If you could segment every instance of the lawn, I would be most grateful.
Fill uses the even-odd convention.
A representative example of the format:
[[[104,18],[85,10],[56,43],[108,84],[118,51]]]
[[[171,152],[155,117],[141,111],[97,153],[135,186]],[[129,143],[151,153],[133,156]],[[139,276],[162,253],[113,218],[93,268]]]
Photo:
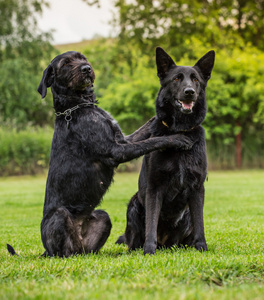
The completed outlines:
[[[98,255],[77,256],[66,259],[50,258],[40,258],[43,248],[40,237],[40,227],[45,187],[45,176],[0,178],[0,299],[152,299],[264,299],[264,171],[237,171],[209,172],[209,179],[206,185],[206,195],[204,212],[206,237],[209,249],[208,253],[200,253],[193,249],[171,249],[159,251],[153,256],[144,256],[142,249],[128,254],[126,246],[115,245],[115,241],[125,228],[126,203],[136,190],[138,173],[118,173],[115,177],[115,182],[105,197],[101,207],[110,214],[113,226],[109,239]],[[10,257],[6,250],[6,242],[14,246],[20,257]]]

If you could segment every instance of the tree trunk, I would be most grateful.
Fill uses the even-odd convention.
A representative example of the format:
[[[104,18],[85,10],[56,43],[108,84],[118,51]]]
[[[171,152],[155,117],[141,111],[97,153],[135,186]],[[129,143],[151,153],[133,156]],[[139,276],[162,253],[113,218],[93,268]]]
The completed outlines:
[[[242,135],[241,126],[239,122],[238,124],[236,125],[240,127],[240,131],[236,136],[236,166],[237,168],[241,168],[242,164]]]

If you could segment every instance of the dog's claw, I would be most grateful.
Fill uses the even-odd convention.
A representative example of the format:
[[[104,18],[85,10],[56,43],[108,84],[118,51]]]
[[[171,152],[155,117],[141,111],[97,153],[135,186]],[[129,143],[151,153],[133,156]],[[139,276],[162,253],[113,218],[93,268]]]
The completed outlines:
[[[155,251],[150,251],[144,250],[144,255],[148,255],[146,254],[150,255],[154,255],[156,253],[156,249]]]
[[[156,244],[151,244],[153,245],[149,244],[151,245],[145,245],[144,248],[144,255],[148,254],[150,255],[154,255],[156,252]]]
[[[207,247],[206,243],[197,243],[196,242],[195,247],[198,251],[203,252],[208,251],[208,247]]]

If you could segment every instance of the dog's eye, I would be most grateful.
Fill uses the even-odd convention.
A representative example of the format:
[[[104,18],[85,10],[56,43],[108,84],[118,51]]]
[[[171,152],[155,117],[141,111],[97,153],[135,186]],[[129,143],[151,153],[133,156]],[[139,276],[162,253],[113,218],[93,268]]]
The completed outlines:
[[[178,74],[174,77],[174,81],[178,82],[182,80],[183,79],[183,75],[184,74],[180,73]]]
[[[198,82],[198,80],[195,76],[193,79],[194,82]]]
[[[62,67],[63,67],[69,64],[70,62],[70,60],[66,59],[63,63]]]

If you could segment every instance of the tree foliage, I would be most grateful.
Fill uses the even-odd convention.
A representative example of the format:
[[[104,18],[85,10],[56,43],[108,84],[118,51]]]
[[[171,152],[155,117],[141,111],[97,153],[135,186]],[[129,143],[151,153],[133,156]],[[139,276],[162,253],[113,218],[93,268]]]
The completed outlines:
[[[47,100],[41,100],[40,95],[36,92],[41,78],[41,73],[32,71],[31,67],[25,59],[21,58],[17,58],[15,59],[8,59],[1,63],[0,70],[0,92],[1,90],[0,99],[0,113],[1,111],[0,120],[1,124],[21,129],[29,125],[37,125],[44,126],[47,124],[52,124],[52,104],[50,96]]]
[[[256,148],[263,147],[263,116],[264,100],[262,96],[263,92],[264,34],[264,0],[194,0],[190,1],[180,0],[115,0],[115,5],[119,12],[113,22],[121,29],[118,39],[119,66],[121,61],[127,61],[127,79],[124,75],[117,76],[118,86],[112,83],[105,91],[104,96],[109,100],[117,96],[122,97],[123,101],[108,102],[109,109],[114,112],[121,123],[128,130],[134,120],[144,120],[137,111],[135,104],[144,98],[145,107],[145,116],[149,116],[150,112],[148,108],[152,96],[159,87],[152,81],[150,85],[149,75],[147,75],[147,79],[139,79],[139,75],[149,74],[156,74],[154,52],[156,46],[161,46],[173,56],[178,64],[192,64],[210,49],[214,49],[216,53],[216,64],[208,88],[208,114],[204,124],[207,132],[207,139],[211,140],[211,145],[223,145],[217,149],[225,149],[231,154],[237,142],[237,153],[241,152],[238,138],[243,139],[242,148],[249,149],[248,142],[251,136],[255,136],[254,144]],[[140,90],[139,94],[135,95],[135,83],[140,80],[149,92],[144,94],[144,89]],[[144,59],[145,55],[154,59]],[[148,95],[147,99],[141,95]],[[124,105],[118,107],[119,102]],[[135,112],[133,117],[133,108]]]
[[[51,47],[49,42],[51,38],[51,33],[44,33],[39,30],[37,24],[37,15],[41,14],[43,6],[47,6],[48,2],[44,0],[0,0],[0,14],[1,18],[0,25],[0,61],[7,59],[13,59],[17,57],[23,57],[28,59],[33,63],[32,68],[37,66],[36,62],[40,59],[43,59],[49,51]]]
[[[114,21],[120,26],[120,40],[126,43],[128,40],[132,40],[144,49],[148,50],[159,44],[168,46],[171,48],[178,48],[179,55],[183,54],[193,37],[197,38],[212,47],[241,46],[245,43],[249,43],[258,48],[264,50],[263,28],[264,8],[264,0],[194,0],[190,1],[180,0],[136,0],[132,1],[118,0],[114,2],[120,14]]]
[[[220,137],[226,145],[233,142],[234,137],[241,131],[247,134],[252,126],[256,129],[261,129],[264,123],[264,96],[263,98],[264,87],[263,83],[264,79],[264,54],[255,48],[250,47],[246,50],[236,49],[232,51],[225,49],[217,51],[215,66],[207,88],[208,110],[205,126],[207,130],[207,138]],[[111,73],[111,78],[107,86],[102,87],[100,83],[97,83],[96,89],[102,97],[102,106],[113,113],[127,133],[134,130],[145,121],[155,114],[155,100],[159,87],[159,83],[155,62],[155,51],[150,55],[145,55],[136,47],[130,47],[130,51],[133,73],[130,72],[131,68],[130,62],[124,60],[115,65],[115,73],[113,68],[108,75],[105,71],[99,73],[99,77],[108,79]],[[193,48],[196,58],[189,58],[187,54],[179,60],[173,56],[177,65],[194,65],[198,59],[209,50],[198,42]],[[86,56],[90,57],[88,51]],[[99,64],[97,69],[100,69]]]
[[[41,74],[44,67],[51,58],[54,48],[50,45],[51,33],[44,33],[39,30],[37,24],[37,16],[42,13],[42,8],[49,3],[44,0],[0,0],[0,75],[1,79],[0,86],[0,121],[4,124],[9,124],[21,128],[29,124],[42,125],[50,119],[50,108],[47,109],[46,102],[41,102],[36,90],[41,78]]]

